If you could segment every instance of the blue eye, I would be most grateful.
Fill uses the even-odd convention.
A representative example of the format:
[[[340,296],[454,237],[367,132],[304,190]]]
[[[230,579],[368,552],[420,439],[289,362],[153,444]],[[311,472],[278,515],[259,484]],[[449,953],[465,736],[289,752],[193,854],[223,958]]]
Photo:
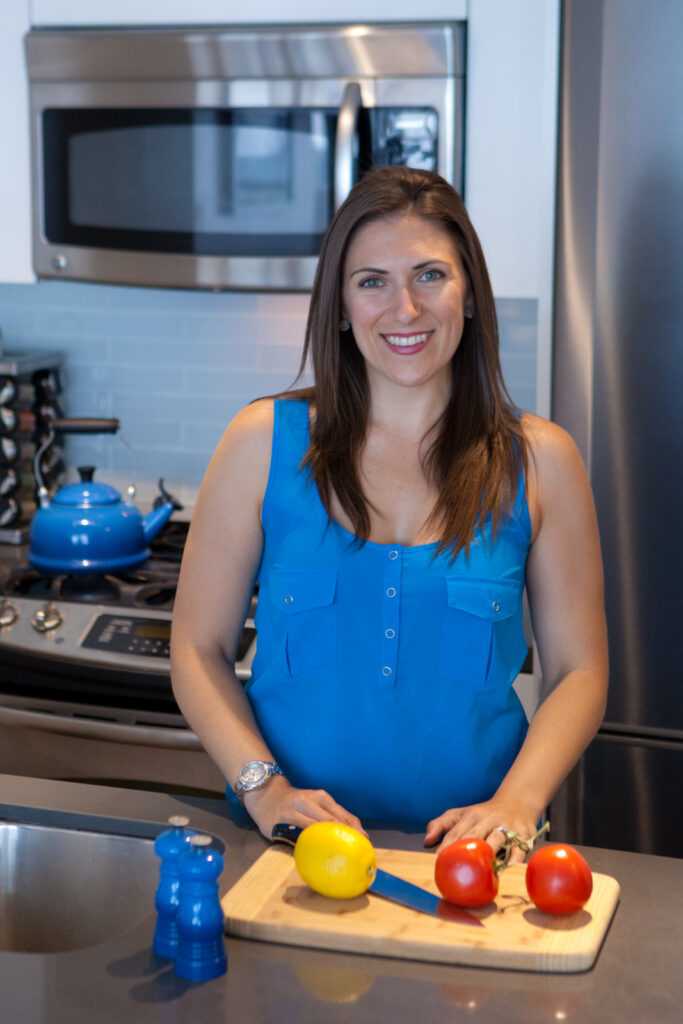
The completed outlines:
[[[440,271],[435,269],[425,270],[421,278],[427,281],[434,281],[440,279],[444,274]]]
[[[362,280],[360,286],[364,288],[376,288],[382,285],[382,281],[378,278],[374,277]]]

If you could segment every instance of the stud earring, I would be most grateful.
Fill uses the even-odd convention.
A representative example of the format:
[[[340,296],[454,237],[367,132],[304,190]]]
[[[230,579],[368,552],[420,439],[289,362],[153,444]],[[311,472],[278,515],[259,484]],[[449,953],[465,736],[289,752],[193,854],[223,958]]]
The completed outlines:
[[[473,305],[469,304],[464,307],[464,316],[468,319],[472,319],[474,315],[474,309]]]
[[[351,327],[350,321],[345,318],[341,318],[339,323],[339,327],[340,331],[344,332],[348,332]]]

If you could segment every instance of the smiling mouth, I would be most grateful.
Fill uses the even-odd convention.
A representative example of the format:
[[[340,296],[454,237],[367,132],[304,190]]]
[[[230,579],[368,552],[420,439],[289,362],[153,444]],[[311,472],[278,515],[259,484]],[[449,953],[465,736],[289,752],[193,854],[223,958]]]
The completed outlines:
[[[382,336],[387,343],[392,347],[402,349],[413,348],[425,344],[432,334],[432,331],[425,332],[406,335],[396,334],[383,334]]]

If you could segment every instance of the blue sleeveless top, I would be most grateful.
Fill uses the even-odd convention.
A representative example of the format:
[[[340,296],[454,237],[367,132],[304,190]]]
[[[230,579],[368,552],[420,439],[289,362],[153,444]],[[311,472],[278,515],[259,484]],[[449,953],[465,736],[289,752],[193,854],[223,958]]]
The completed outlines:
[[[447,553],[436,555],[436,545],[353,544],[354,536],[328,517],[315,484],[300,466],[310,440],[307,402],[276,399],[271,464],[262,515],[266,542],[258,575],[257,646],[247,693],[261,733],[288,779],[297,787],[326,789],[343,806],[364,820],[421,827],[444,810],[490,799],[518,753],[527,731],[526,715],[512,686],[527,653],[522,623],[522,598],[531,525],[521,478],[513,515],[492,545],[489,526],[476,534],[467,557],[463,550],[453,563]]]

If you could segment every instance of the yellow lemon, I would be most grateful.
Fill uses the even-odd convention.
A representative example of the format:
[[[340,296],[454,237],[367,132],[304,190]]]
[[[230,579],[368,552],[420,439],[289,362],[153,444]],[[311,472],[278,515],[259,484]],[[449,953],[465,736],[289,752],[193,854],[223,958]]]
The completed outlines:
[[[295,865],[303,881],[313,890],[325,896],[336,898],[353,898],[365,892],[374,880],[377,864],[374,848],[367,837],[351,827],[333,822],[316,822],[303,830],[297,840],[294,851]]]

